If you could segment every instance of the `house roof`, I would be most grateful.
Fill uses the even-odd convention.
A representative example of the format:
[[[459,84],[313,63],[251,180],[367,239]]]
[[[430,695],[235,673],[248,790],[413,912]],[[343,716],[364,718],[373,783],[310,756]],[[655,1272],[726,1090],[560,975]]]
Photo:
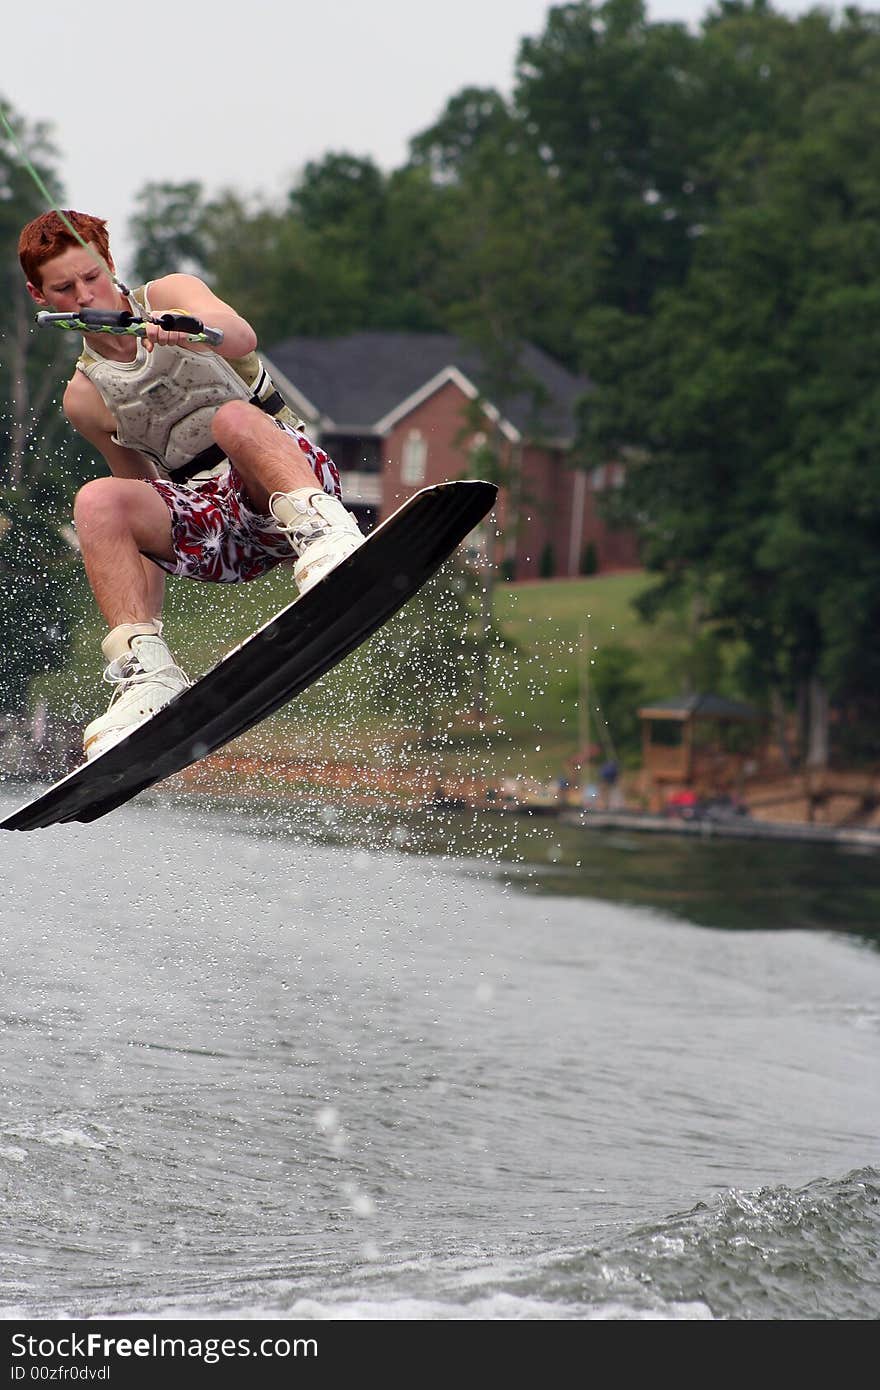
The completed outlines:
[[[592,388],[588,379],[574,375],[536,346],[524,342],[519,355],[519,371],[540,387],[540,404],[536,407],[531,390],[522,390],[507,400],[494,399],[486,388],[486,370],[478,349],[453,334],[408,332],[362,331],[336,338],[292,337],[274,345],[264,357],[278,384],[301,414],[320,419],[324,428],[353,433],[383,434],[413,406],[451,378],[469,395],[483,394],[498,414],[510,437],[523,437],[570,444],[576,429],[575,406],[579,397]]]
[[[706,693],[685,696],[658,701],[638,709],[640,718],[677,720],[700,719],[756,720],[762,718],[761,712],[752,705],[713,694]]]

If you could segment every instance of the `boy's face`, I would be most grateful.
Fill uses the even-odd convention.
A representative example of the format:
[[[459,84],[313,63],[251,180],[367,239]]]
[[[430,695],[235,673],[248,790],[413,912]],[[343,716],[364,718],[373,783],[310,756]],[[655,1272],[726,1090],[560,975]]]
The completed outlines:
[[[80,246],[71,246],[57,256],[43,263],[39,276],[39,285],[28,281],[27,289],[34,301],[57,312],[71,313],[84,309],[115,309],[118,305],[118,295],[109,273],[100,267],[94,256]]]

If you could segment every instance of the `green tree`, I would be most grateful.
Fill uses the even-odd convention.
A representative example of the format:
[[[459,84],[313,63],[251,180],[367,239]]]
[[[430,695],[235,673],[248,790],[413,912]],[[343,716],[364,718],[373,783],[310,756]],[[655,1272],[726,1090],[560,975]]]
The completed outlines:
[[[129,222],[129,230],[135,245],[134,261],[137,282],[142,283],[172,272],[185,272],[205,277],[210,251],[205,199],[201,184],[195,180],[177,184],[172,182],[148,182],[136,195],[136,209]]]
[[[433,235],[438,253],[428,291],[433,295],[446,327],[456,332],[479,353],[479,396],[463,413],[462,438],[473,435],[483,440],[474,463],[480,474],[506,487],[508,494],[506,567],[510,568],[524,504],[541,502],[526,496],[519,443],[504,436],[503,419],[516,403],[518,414],[527,406],[530,437],[541,437],[548,393],[526,364],[522,345],[528,340],[569,358],[575,349],[570,327],[589,296],[589,276],[584,273],[587,226],[539,155],[532,133],[521,119],[492,89],[469,88],[450,101],[436,124],[412,140],[410,168],[427,170],[442,199]],[[487,585],[491,591],[492,569],[487,569]],[[487,403],[499,414],[486,414]]]
[[[828,756],[828,694],[842,702],[877,681],[870,629],[877,621],[880,592],[876,542],[880,525],[880,456],[876,443],[878,389],[870,367],[880,284],[878,121],[872,92],[880,45],[877,20],[851,11],[840,26],[813,14],[797,25],[767,14],[762,50],[782,93],[800,92],[803,103],[780,99],[772,130],[747,131],[717,191],[717,212],[698,240],[686,282],[657,295],[651,314],[633,318],[611,308],[594,312],[584,326],[584,343],[602,386],[584,420],[587,439],[603,454],[629,458],[628,483],[614,505],[643,528],[645,561],[663,577],[651,601],[656,604],[684,591],[701,593],[706,621],[745,643],[754,688],[809,704],[806,757],[819,764]],[[725,24],[741,37],[760,17],[735,7],[707,32],[713,51],[720,47]],[[817,54],[825,49],[825,81]]]
[[[620,643],[605,643],[590,674],[591,706],[591,741],[599,742],[606,756],[635,757],[641,748],[641,728],[637,710],[647,697],[638,672],[638,655],[630,648]]]
[[[69,580],[73,554],[45,508],[35,508],[23,489],[0,489],[0,580],[4,596],[0,615],[0,711],[20,715],[26,710],[30,685],[36,676],[59,668],[63,664],[75,615],[72,609]]]
[[[706,195],[700,176],[699,144],[704,138],[694,120],[700,101],[691,79],[692,53],[697,41],[683,25],[649,24],[643,0],[609,0],[603,4],[581,3],[553,7],[543,35],[522,41],[517,68],[516,108],[534,134],[543,161],[571,201],[585,211],[590,228],[587,269],[597,299],[632,312],[645,312],[660,285],[680,282],[691,255],[690,229],[703,218]]]
[[[438,258],[431,241],[437,218],[437,192],[418,171],[404,170],[387,179],[371,161],[332,153],[320,161],[309,163],[280,209],[261,199],[244,199],[232,188],[207,201],[198,183],[145,185],[138,195],[138,211],[130,223],[135,242],[134,260],[141,279],[181,268],[196,271],[252,321],[266,346],[292,334],[334,335],[360,328],[434,328],[443,326],[424,287]]]
[[[592,224],[544,160],[533,131],[521,115],[490,89],[468,89],[450,101],[437,123],[411,141],[410,168],[428,170],[439,195],[434,236],[439,253],[426,291],[442,309],[444,326],[465,336],[479,347],[491,379],[487,393],[498,404],[535,389],[519,362],[520,343],[533,341],[563,361],[573,362],[578,347],[572,328],[595,292],[591,272],[594,250]],[[536,414],[542,402],[535,399]]]
[[[0,135],[0,300],[0,382],[3,428],[0,438],[0,480],[13,488],[23,486],[34,474],[46,471],[46,449],[34,452],[36,441],[51,447],[58,442],[60,427],[52,400],[60,375],[71,356],[71,346],[61,334],[35,328],[34,307],[27,297],[17,253],[18,237],[24,225],[45,210],[44,198],[25,165],[26,158],[55,197],[59,188],[50,161],[57,157],[45,124],[28,125],[0,100],[16,137],[17,145],[3,131]]]
[[[37,674],[60,665],[67,646],[74,616],[67,585],[73,552],[62,534],[67,516],[60,501],[71,482],[81,455],[63,422],[59,406],[60,385],[72,362],[72,345],[62,334],[36,328],[17,257],[18,236],[23,225],[46,209],[43,197],[25,166],[22,151],[55,197],[60,191],[52,165],[55,153],[45,125],[30,126],[3,104],[18,144],[0,134],[0,278],[4,292],[0,298],[0,392],[3,402],[0,435],[0,577],[4,599],[0,608],[0,710],[20,714],[26,705],[30,683]]]

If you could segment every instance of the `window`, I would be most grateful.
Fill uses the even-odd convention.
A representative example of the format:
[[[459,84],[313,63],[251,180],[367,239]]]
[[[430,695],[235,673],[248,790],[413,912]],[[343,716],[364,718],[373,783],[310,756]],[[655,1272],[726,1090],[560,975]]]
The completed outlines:
[[[591,484],[593,491],[598,492],[623,486],[626,476],[626,470],[623,464],[616,462],[612,462],[600,466],[592,470],[591,477]]]
[[[402,483],[409,486],[419,486],[424,483],[426,474],[427,450],[427,443],[419,430],[411,430],[404,443],[402,452],[401,475]]]
[[[380,441],[375,438],[352,435],[341,435],[328,432],[321,435],[320,445],[330,456],[342,472],[377,473],[381,471],[381,456]]]

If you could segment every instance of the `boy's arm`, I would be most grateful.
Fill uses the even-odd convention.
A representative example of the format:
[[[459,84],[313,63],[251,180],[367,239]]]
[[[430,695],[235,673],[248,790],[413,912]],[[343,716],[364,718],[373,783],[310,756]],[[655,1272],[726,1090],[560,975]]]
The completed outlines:
[[[206,284],[197,277],[184,274],[172,274],[150,282],[148,287],[150,305],[153,313],[176,310],[193,314],[208,326],[221,329],[224,335],[223,342],[212,350],[227,359],[241,358],[254,351],[257,345],[257,338],[252,326],[229,305],[215,295]],[[183,346],[194,346],[187,343],[184,335],[164,333],[151,324],[148,329],[148,338]]]

